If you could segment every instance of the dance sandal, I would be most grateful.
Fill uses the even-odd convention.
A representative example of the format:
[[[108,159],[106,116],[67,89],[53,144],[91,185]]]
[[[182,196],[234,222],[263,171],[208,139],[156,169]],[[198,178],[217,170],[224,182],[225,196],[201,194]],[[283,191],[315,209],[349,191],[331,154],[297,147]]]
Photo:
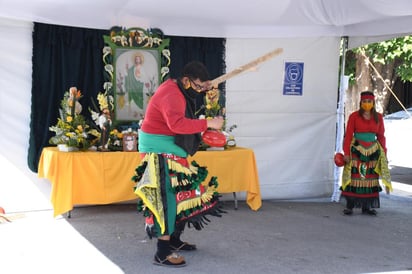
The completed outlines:
[[[186,266],[186,263],[184,257],[176,253],[171,253],[170,255],[166,256],[166,258],[162,260],[156,255],[155,255],[154,259],[153,264],[162,266],[171,267],[182,267]]]
[[[343,211],[344,214],[347,215],[352,215],[353,214],[353,210],[348,208],[345,208]]]
[[[182,242],[180,246],[176,247],[177,246],[170,245],[171,250],[174,251],[192,251],[197,249],[196,245],[187,243],[188,242]]]

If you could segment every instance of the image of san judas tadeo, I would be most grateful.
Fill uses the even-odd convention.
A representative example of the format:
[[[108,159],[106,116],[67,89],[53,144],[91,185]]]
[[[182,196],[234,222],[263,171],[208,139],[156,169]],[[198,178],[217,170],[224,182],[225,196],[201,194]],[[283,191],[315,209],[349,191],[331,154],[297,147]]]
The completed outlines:
[[[153,94],[159,85],[159,71],[158,52],[155,50],[141,50],[119,49],[116,52],[116,61],[115,65],[116,77],[116,92],[115,96],[116,106],[116,120],[135,121],[142,119],[146,109],[147,104]]]

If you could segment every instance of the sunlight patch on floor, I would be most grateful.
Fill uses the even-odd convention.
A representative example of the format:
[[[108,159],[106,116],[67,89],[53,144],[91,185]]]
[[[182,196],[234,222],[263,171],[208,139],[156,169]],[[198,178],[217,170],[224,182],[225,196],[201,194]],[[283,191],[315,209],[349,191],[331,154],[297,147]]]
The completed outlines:
[[[0,207],[3,207],[7,213],[20,212],[44,210],[51,210],[52,206],[49,198],[39,191],[38,186],[29,175],[25,173],[2,155],[0,155],[0,174],[1,178],[0,183]]]
[[[0,272],[9,274],[18,273],[34,273],[53,274],[58,273],[62,274],[83,273],[123,273],[123,271],[106,257],[81,235],[63,218],[54,218],[46,212],[34,212],[30,213],[26,213],[24,217],[15,220],[9,223],[4,223],[0,224],[0,244],[1,242],[0,255],[1,261]]]

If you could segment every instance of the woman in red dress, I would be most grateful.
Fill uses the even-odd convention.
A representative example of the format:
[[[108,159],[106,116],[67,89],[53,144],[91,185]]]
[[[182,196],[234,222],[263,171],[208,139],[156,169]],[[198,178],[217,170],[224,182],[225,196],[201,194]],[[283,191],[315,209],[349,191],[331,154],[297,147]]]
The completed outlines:
[[[384,123],[382,114],[376,112],[374,94],[369,91],[361,92],[360,109],[349,116],[343,146],[345,164],[342,179],[342,195],[346,200],[346,207],[343,211],[345,215],[349,215],[353,214],[353,208],[361,208],[363,214],[376,215],[377,211],[373,208],[380,208],[380,203],[379,194],[382,190],[379,181],[380,178],[386,189],[387,194],[392,190],[391,181],[386,155],[387,150],[386,143]]]

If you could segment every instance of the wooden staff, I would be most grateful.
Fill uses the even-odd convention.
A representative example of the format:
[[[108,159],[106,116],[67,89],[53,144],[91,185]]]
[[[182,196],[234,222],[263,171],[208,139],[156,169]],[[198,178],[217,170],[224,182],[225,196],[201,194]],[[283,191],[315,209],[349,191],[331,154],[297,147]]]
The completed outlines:
[[[282,53],[283,49],[282,48],[278,48],[250,62],[231,71],[216,78],[210,81],[213,87],[217,87],[220,83],[222,83],[231,78],[241,73],[251,69],[262,63],[267,61],[272,58]]]

